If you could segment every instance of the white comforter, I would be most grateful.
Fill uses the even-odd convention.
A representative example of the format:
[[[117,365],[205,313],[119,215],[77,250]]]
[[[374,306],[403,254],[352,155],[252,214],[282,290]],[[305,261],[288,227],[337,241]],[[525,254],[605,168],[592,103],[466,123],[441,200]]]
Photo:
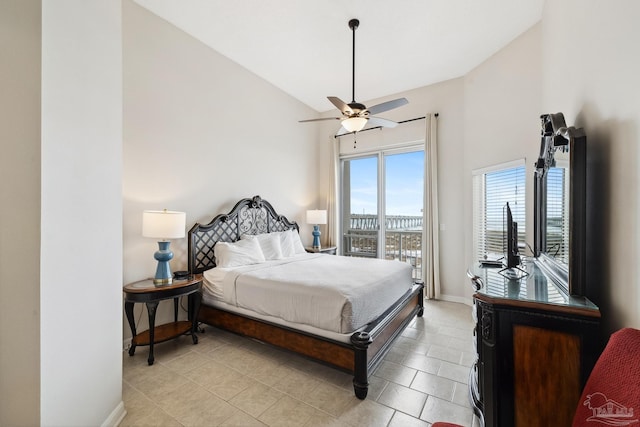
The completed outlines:
[[[346,257],[321,254],[305,254],[281,260],[233,268],[215,268],[204,272],[204,291],[226,303],[265,315],[274,316],[290,322],[307,324],[325,330],[341,333],[350,333],[367,324],[379,316],[412,287],[411,265],[397,261]]]

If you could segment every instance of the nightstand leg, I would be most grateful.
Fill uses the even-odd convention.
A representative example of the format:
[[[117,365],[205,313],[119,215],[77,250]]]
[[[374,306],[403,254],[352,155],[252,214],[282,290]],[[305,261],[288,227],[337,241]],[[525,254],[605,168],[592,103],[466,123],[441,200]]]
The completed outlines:
[[[197,314],[199,310],[202,298],[202,292],[198,291],[188,296],[188,319],[192,322],[191,333],[193,344],[198,344],[198,338],[196,334],[197,330],[198,321],[197,320]]]
[[[131,344],[128,352],[130,356],[134,356],[136,346],[135,342],[136,330],[133,309],[135,304],[131,302],[125,302],[125,311],[130,328],[132,333]]]
[[[153,365],[154,361],[154,336],[155,322],[156,310],[160,301],[154,301],[152,302],[147,302],[146,304],[148,312],[149,324],[149,345],[150,349],[149,350],[148,365]]]

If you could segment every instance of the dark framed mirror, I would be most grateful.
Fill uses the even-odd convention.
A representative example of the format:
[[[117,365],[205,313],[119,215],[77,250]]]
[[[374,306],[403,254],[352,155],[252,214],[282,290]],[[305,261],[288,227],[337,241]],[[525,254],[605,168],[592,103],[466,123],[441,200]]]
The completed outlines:
[[[541,115],[541,146],[534,176],[534,250],[537,264],[558,286],[566,295],[584,295],[585,287],[586,245],[586,137],[582,128],[567,127],[562,113]]]

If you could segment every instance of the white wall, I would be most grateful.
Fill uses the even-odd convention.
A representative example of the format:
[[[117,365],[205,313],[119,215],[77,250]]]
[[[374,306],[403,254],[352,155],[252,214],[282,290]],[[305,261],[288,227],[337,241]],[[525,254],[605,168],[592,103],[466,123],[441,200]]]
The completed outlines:
[[[40,423],[40,307],[40,114],[41,9],[40,0],[26,1],[4,1],[0,2],[0,92],[0,181],[0,194],[3,200],[0,208],[0,426],[34,426]]]
[[[527,241],[533,248],[533,180],[534,164],[539,154],[540,134],[541,97],[542,64],[541,25],[537,24],[469,73],[464,78],[464,119],[465,139],[462,154],[464,161],[464,220],[465,238],[464,265],[468,266],[475,262],[473,258],[472,183],[472,170],[520,159],[525,159],[526,173],[526,205],[527,221],[526,225]],[[472,289],[468,284],[463,291],[471,299]],[[460,278],[468,283],[466,276]]]
[[[562,111],[568,124],[584,128],[587,136],[588,164],[588,233],[587,237],[588,249],[587,262],[589,266],[588,293],[601,308],[603,319],[609,331],[625,326],[640,327],[640,289],[639,264],[640,231],[638,224],[640,185],[638,171],[640,152],[640,60],[637,43],[639,37],[640,3],[632,0],[618,0],[606,3],[593,0],[559,0],[546,2],[543,18],[543,91],[542,104],[546,112]]]
[[[209,222],[215,214],[228,212],[240,198],[258,195],[271,202],[280,213],[299,223],[304,243],[311,243],[311,227],[305,223],[305,209],[316,207],[319,170],[317,159],[317,125],[296,123],[300,119],[317,116],[316,112],[130,0],[123,1],[124,150],[123,191],[124,225],[124,268],[122,284],[153,276],[156,264],[152,254],[158,249],[155,240],[141,237],[142,210],[167,208],[187,212],[187,230],[196,222]],[[175,255],[170,265],[173,271],[187,269],[187,238],[173,241],[171,245]],[[157,323],[166,322],[172,317],[172,303],[159,305]],[[135,305],[136,318],[143,312],[138,330],[147,329],[146,309],[141,305]],[[125,341],[132,335],[126,323],[123,330]],[[143,354],[147,351],[143,346],[137,352]]]
[[[42,3],[42,140],[40,330],[41,335],[40,384],[41,425],[84,426],[115,423],[124,413],[122,402],[122,355],[121,351],[122,309],[122,196],[121,192],[122,144],[121,4],[113,1],[60,0]],[[18,317],[12,320],[16,328],[21,326]]]

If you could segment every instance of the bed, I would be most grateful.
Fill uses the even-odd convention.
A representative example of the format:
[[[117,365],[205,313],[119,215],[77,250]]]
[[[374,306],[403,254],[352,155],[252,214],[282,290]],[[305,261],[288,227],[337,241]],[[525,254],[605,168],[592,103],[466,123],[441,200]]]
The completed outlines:
[[[267,343],[296,353],[353,374],[354,393],[360,399],[365,399],[368,391],[368,379],[398,337],[415,316],[423,316],[423,284],[406,276],[405,266],[399,262],[305,253],[297,235],[299,228],[296,223],[277,213],[271,204],[259,196],[239,200],[229,213],[217,215],[207,224],[195,224],[188,234],[188,258],[190,274],[204,274],[205,295],[198,316],[199,322]],[[236,265],[228,253],[236,247],[254,248],[263,244],[261,254],[271,254],[253,263]],[[283,258],[280,253],[275,254],[264,242],[280,241],[284,249],[291,234],[294,238],[292,253]],[[276,301],[282,302],[283,306],[275,305]]]

